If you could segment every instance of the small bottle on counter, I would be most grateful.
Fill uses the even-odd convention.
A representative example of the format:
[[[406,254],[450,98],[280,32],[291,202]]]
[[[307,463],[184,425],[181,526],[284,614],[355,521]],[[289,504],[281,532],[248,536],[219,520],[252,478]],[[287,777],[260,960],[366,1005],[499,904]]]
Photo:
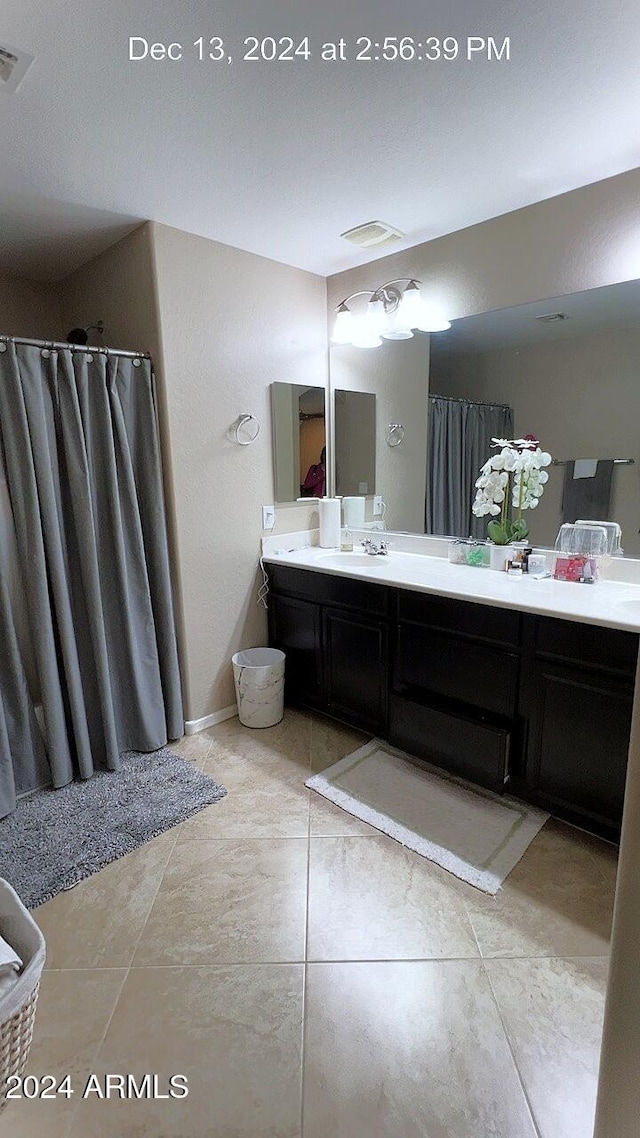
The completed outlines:
[[[341,531],[341,537],[340,548],[342,552],[349,552],[353,551],[353,538],[349,526],[344,526]]]

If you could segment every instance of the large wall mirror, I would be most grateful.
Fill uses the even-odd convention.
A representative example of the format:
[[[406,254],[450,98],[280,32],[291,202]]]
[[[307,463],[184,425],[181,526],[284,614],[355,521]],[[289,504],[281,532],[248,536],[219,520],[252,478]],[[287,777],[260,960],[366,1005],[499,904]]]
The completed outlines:
[[[332,347],[331,372],[343,376],[346,350],[349,369],[358,369],[364,384],[368,368],[376,378],[376,391],[391,411],[394,402],[413,400],[414,416],[406,419],[406,442],[384,455],[385,469],[376,489],[386,497],[388,529],[485,536],[487,519],[474,519],[471,513],[475,482],[491,435],[536,436],[555,461],[538,508],[527,516],[533,542],[551,547],[563,519],[563,501],[571,500],[574,461],[585,460],[579,468],[606,474],[604,492],[596,495],[597,516],[621,523],[625,555],[640,556],[640,283],[632,281],[457,320],[448,331],[367,351]],[[457,526],[437,505],[462,495],[467,508]],[[377,459],[386,446],[381,431],[377,431]],[[466,433],[462,450],[457,446],[462,418]],[[410,499],[413,524],[406,524]],[[396,488],[404,487],[406,502]]]
[[[325,388],[276,382],[271,384],[273,454],[276,504],[290,503],[301,497],[324,497],[327,491]]]

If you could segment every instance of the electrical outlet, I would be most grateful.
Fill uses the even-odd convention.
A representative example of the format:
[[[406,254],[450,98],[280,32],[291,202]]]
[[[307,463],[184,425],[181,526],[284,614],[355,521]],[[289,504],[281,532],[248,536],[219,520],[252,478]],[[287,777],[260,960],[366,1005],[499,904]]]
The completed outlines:
[[[263,530],[273,530],[275,523],[275,507],[272,505],[262,506],[262,526]]]
[[[380,516],[383,512],[383,499],[382,495],[374,495],[373,502],[373,516]]]

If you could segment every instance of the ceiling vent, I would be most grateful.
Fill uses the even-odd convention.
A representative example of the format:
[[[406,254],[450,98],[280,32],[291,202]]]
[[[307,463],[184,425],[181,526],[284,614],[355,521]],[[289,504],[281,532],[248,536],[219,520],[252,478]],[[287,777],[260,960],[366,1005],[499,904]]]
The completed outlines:
[[[538,322],[546,324],[548,323],[559,322],[567,320],[568,318],[566,314],[561,312],[555,312],[553,313],[545,314],[534,317]]]
[[[360,247],[371,247],[391,243],[404,238],[407,234],[388,224],[378,220],[365,223],[344,232],[339,236]]]
[[[9,93],[14,93],[33,61],[34,57],[5,43],[0,42],[0,90]]]

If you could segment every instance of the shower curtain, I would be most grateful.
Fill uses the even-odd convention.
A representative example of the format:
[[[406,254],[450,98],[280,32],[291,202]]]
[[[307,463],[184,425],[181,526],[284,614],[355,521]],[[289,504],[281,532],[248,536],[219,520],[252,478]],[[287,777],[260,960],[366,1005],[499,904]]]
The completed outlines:
[[[59,788],[77,777],[88,779],[97,768],[118,770],[120,753],[129,749],[152,751],[183,734],[183,714],[171,593],[159,447],[150,360],[66,349],[51,350],[9,342],[0,344],[0,482],[6,479],[4,530],[10,529],[18,572],[11,572],[11,552],[5,541],[0,556],[0,818],[14,809],[17,795],[47,783]]]
[[[475,482],[479,475],[481,466],[492,453],[491,442],[492,437],[511,438],[513,431],[513,409],[507,406],[486,404],[434,395],[429,397],[429,456],[428,463],[426,529],[427,533],[467,538],[486,536],[486,518],[476,518],[472,513],[471,508],[475,493]]]

